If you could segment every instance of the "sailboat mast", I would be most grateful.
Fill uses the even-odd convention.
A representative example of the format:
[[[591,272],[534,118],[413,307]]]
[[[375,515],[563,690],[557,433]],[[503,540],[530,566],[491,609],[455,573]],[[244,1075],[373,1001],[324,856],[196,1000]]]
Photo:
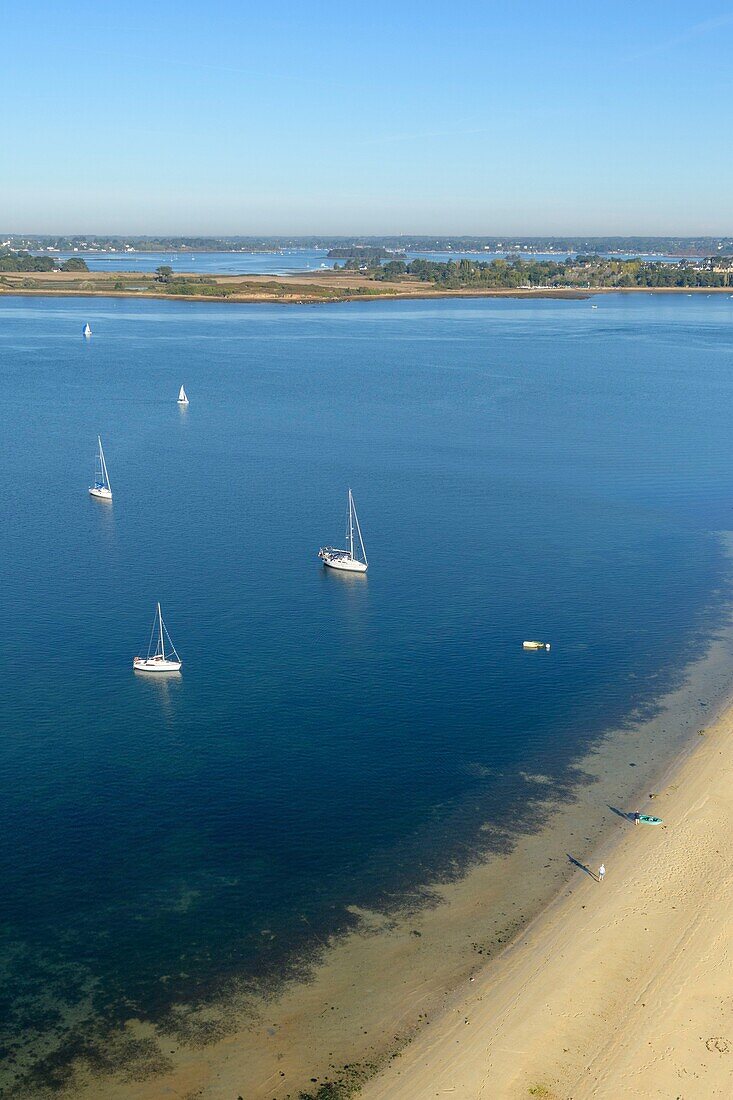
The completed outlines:
[[[100,436],[98,436],[100,463],[104,482],[107,488],[111,491],[111,485],[109,479]]]
[[[353,549],[353,502],[351,490],[349,489],[348,493],[349,513],[349,528],[348,532],[349,546],[349,553],[352,560],[354,556]]]
[[[160,603],[158,601],[157,609],[158,608],[159,625],[160,647],[161,651],[161,655],[165,660],[165,654],[163,634],[162,612]]]
[[[367,564],[366,552],[356,509],[352,499],[352,503],[353,513],[361,549],[362,558],[365,565]]]

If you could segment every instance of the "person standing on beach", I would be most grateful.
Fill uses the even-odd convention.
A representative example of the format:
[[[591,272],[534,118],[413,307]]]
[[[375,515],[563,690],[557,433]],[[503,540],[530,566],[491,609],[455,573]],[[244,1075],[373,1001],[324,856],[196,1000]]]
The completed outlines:
[[[606,872],[605,865],[602,863],[599,868],[598,875],[598,880],[601,884],[604,880],[605,874]]]

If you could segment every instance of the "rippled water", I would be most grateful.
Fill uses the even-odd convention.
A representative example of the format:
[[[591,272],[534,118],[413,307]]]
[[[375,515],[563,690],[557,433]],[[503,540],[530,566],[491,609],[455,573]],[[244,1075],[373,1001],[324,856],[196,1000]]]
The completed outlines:
[[[549,775],[560,798],[569,789],[569,764],[606,728],[669,685],[688,657],[701,650],[719,618],[726,563],[717,531],[730,528],[733,301],[727,298],[636,296],[580,301],[462,301],[363,303],[310,307],[2,298],[0,302],[0,563],[0,671],[2,682],[0,757],[0,1010],[13,1058],[64,1048],[78,1019],[156,1018],[174,998],[203,996],[226,974],[262,975],[279,968],[313,938],[348,924],[346,906],[393,903],[434,873],[472,858],[484,821],[514,816],[528,827],[526,773]],[[371,564],[366,578],[326,574],[316,561],[318,546],[341,538],[348,485],[354,491]],[[134,676],[130,660],[145,645],[157,598],[184,663],[181,678],[155,683]],[[114,494],[111,507],[88,498],[97,433],[102,433]],[[553,642],[551,653],[525,654],[520,642],[535,636]],[[183,382],[192,402],[183,412],[174,401]]]

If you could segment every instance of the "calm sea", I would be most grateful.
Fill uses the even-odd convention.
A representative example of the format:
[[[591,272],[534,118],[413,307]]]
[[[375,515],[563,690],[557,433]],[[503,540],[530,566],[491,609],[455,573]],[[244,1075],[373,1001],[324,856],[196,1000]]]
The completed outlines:
[[[260,273],[271,275],[316,271],[326,268],[332,268],[335,262],[344,262],[328,259],[328,249],[294,249],[271,252],[256,253],[224,252],[137,252],[133,253],[113,252],[86,252],[82,254],[90,270],[97,271],[153,272],[159,265],[170,265],[175,271],[224,274],[229,275]],[[52,253],[61,261],[81,254],[71,252]]]
[[[267,976],[349,921],[346,907],[392,904],[433,875],[469,861],[480,848],[481,823],[501,817],[527,828],[525,773],[548,775],[562,798],[571,779],[570,764],[606,729],[670,684],[688,658],[701,651],[720,619],[726,563],[718,532],[732,525],[733,299],[633,295],[578,301],[482,300],[343,304],[311,307],[8,298],[0,299],[0,624],[0,973],[0,1018],[11,1058],[71,1049],[75,1025],[162,1014],[171,1000],[203,997],[228,975]],[[326,574],[316,559],[319,546],[342,538],[348,486],[354,490],[371,566],[366,578]],[[184,664],[181,678],[156,682],[134,676],[131,657],[145,648],[157,599]],[[97,433],[103,438],[115,498],[111,507],[89,498]],[[523,638],[551,640],[550,654],[523,654]],[[174,400],[183,382],[192,403],[181,411]]]

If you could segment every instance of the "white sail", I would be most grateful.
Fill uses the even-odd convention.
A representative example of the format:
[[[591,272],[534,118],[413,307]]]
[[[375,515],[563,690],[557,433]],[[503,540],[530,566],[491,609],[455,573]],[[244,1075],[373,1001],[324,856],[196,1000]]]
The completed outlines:
[[[86,322],[83,329],[83,336],[92,336],[92,331],[91,327],[88,322]]]
[[[189,402],[185,389],[183,385],[181,385],[178,397],[178,404],[188,404]]]
[[[327,567],[339,570],[356,573],[367,573],[368,563],[362,534],[351,489],[348,489],[348,506],[346,536],[346,550],[332,547],[322,547],[319,553],[319,557]],[[358,540],[358,549],[356,549],[356,540]]]
[[[112,500],[112,494],[111,487],[100,435],[98,438],[97,467],[95,477],[95,482],[93,486],[89,487],[89,492],[94,498],[105,500]]]
[[[133,660],[133,669],[136,671],[158,673],[168,673],[180,671],[182,663],[169,635],[162,618],[161,604],[158,601],[154,618],[146,657],[137,656]]]

